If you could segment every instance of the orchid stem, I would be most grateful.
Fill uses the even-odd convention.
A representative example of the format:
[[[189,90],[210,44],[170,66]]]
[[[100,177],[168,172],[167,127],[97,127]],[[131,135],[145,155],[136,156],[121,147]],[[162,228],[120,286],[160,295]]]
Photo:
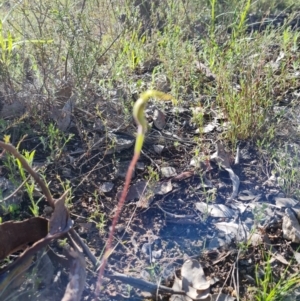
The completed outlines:
[[[158,98],[162,100],[173,100],[172,96],[159,91],[153,90],[148,90],[140,95],[133,108],[133,116],[138,126],[134,154],[131,161],[127,171],[124,187],[120,198],[117,207],[115,215],[113,219],[104,255],[101,264],[99,271],[95,293],[95,297],[99,296],[103,279],[104,272],[108,261],[108,259],[111,254],[113,249],[112,246],[113,238],[115,231],[116,225],[119,219],[122,209],[124,205],[127,194],[131,180],[134,169],[139,158],[144,141],[144,138],[147,131],[147,121],[144,115],[144,111],[147,103],[150,98],[154,97]]]

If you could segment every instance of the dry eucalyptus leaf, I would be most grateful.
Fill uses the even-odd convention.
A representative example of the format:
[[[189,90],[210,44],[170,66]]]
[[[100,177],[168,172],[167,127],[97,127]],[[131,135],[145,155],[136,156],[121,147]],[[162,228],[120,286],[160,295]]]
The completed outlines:
[[[234,211],[227,206],[222,204],[209,204],[202,202],[197,202],[195,205],[196,207],[201,213],[206,214],[209,216],[223,218],[229,218],[233,216],[234,215]]]
[[[218,164],[225,169],[230,168],[230,162],[229,155],[225,150],[224,146],[223,145],[220,141],[217,141],[216,144],[216,152],[211,156],[211,160],[216,162]]]
[[[25,275],[27,271],[32,265],[33,260],[33,256],[30,256],[17,265],[15,265],[9,269],[4,271],[5,272],[0,271],[0,300],[17,300],[14,298],[16,298],[15,294],[17,289],[23,284],[26,279]]]
[[[85,259],[83,255],[71,249],[71,250],[67,251],[69,252],[69,257],[70,257],[72,261],[71,268],[69,274],[69,282],[66,289],[64,296],[61,301],[80,301],[85,286],[86,276],[86,268]]]
[[[172,185],[171,181],[166,181],[168,182],[160,182],[156,184],[154,190],[154,194],[159,195],[164,195],[171,191],[172,191],[173,188]]]
[[[275,197],[275,203],[278,208],[288,207],[291,208],[289,207],[294,207],[300,204],[299,203],[299,202],[291,198],[285,198],[279,197]]]
[[[211,156],[211,160],[215,161],[218,164],[226,170],[229,174],[231,180],[233,184],[233,190],[232,194],[229,199],[231,200],[237,197],[240,183],[239,177],[234,173],[230,165],[230,161],[229,156],[225,150],[223,144],[219,141],[216,142],[216,147],[217,151]]]
[[[47,235],[48,231],[48,222],[46,219],[39,217],[34,217],[20,222],[10,221],[0,224],[0,261],[10,254],[22,249],[26,247],[27,244],[36,242]]]
[[[180,279],[176,277],[176,274],[175,277],[174,282],[172,288],[175,291],[180,291],[182,288],[182,280],[180,280]],[[184,301],[186,300],[184,295],[173,294],[170,298],[170,301]]]
[[[0,292],[2,295],[10,292],[5,288],[12,287],[16,284],[22,283],[23,280],[21,276],[27,269],[30,265],[34,255],[40,250],[46,247],[52,240],[57,238],[70,230],[72,226],[72,222],[69,217],[68,212],[64,204],[64,194],[60,199],[56,201],[55,208],[49,223],[49,233],[48,230],[48,221],[44,222],[42,218],[35,218],[34,221],[42,224],[38,224],[35,228],[31,227],[28,231],[24,232],[25,226],[29,226],[25,224],[20,233],[33,235],[33,233],[37,234],[36,236],[30,237],[30,241],[23,240],[25,245],[29,242],[33,242],[33,245],[29,246],[16,260],[5,268],[0,271]],[[39,237],[39,231],[43,231],[45,232],[43,237]],[[18,242],[22,243],[22,239]],[[15,249],[20,249],[21,245],[20,247]]]
[[[206,278],[202,267],[198,261],[189,259],[183,265],[181,269],[182,283],[182,289],[186,292],[187,296],[194,300],[199,300],[206,299],[209,295],[210,282],[206,280]]]
[[[234,239],[239,242],[246,242],[250,234],[250,232],[246,224],[242,223],[228,222],[219,222],[215,224],[215,227],[220,230],[226,235],[226,239],[229,241],[232,239]]]
[[[49,224],[49,233],[51,236],[53,235],[65,233],[69,231],[72,228],[73,224],[72,220],[71,220],[69,215],[68,210],[65,205],[65,199],[66,195],[64,194],[63,196],[56,200],[55,204],[54,205],[54,211],[50,219]]]
[[[228,172],[233,185],[233,190],[232,194],[229,199],[234,199],[238,196],[238,192],[240,183],[239,177],[235,174],[231,168],[226,168],[226,169]]]
[[[208,133],[212,132],[216,127],[218,125],[214,122],[210,122],[212,123],[209,123],[203,127],[203,133]]]
[[[63,108],[60,110],[56,108],[54,108],[52,112],[51,117],[56,121],[58,129],[62,131],[66,131],[69,127],[71,123],[71,119],[72,113],[74,107],[75,101],[77,96],[74,94],[65,104]]]
[[[108,153],[119,152],[123,150],[128,149],[135,143],[135,139],[134,136],[125,133],[119,132],[115,132],[113,133],[109,133],[108,136],[111,141],[112,150],[106,151],[106,153]]]
[[[19,222],[10,221],[0,224],[0,260],[3,260],[7,256],[19,250],[24,250],[29,243],[34,243],[42,239],[47,235],[48,229],[48,222],[46,219],[39,217],[35,217]],[[33,258],[33,253],[17,263],[14,263],[6,267],[8,268],[0,269],[0,299],[5,300],[6,296],[13,294],[16,288],[19,288],[25,280],[24,275],[29,267],[31,266]]]

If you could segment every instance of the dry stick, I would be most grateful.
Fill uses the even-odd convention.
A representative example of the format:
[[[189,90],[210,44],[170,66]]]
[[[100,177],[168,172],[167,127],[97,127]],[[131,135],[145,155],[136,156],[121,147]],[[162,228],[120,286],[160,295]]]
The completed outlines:
[[[19,187],[16,188],[11,194],[4,198],[5,199],[0,200],[0,202],[4,202],[8,200],[16,194],[18,193],[18,192],[25,184],[29,179],[30,178],[30,174],[19,186]]]

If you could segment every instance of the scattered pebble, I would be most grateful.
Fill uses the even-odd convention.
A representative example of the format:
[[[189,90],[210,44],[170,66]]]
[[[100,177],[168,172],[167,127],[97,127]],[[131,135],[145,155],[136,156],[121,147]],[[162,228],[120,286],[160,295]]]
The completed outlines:
[[[285,211],[285,216],[284,214],[282,225],[283,237],[293,242],[294,243],[300,243],[300,226],[298,221],[294,213],[291,208],[286,208]]]
[[[160,155],[165,147],[162,145],[153,145],[153,148],[156,153]]]
[[[100,191],[104,193],[108,193],[109,192],[113,189],[114,185],[112,182],[104,182],[100,187]]]
[[[169,178],[169,177],[173,177],[177,175],[176,170],[175,168],[171,167],[162,167],[161,170],[162,177]]]

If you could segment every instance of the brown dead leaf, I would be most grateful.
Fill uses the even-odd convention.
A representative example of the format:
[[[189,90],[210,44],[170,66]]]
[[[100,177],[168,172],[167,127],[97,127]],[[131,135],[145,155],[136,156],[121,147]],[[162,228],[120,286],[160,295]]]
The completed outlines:
[[[196,61],[196,69],[198,72],[203,74],[208,79],[206,80],[212,81],[216,80],[216,75],[213,73],[211,71],[207,66],[202,63],[198,61]]]
[[[183,172],[180,174],[176,176],[171,180],[175,181],[180,181],[184,180],[193,176],[195,172],[192,170]]]
[[[44,238],[48,232],[48,222],[46,219],[39,217],[35,217],[21,222],[16,222],[12,221],[6,222],[0,225],[0,260],[2,260],[11,254],[17,251],[26,249],[29,243],[34,243]],[[12,293],[14,292],[14,288],[18,287],[24,282],[24,274],[31,265],[33,257],[33,252],[22,260],[16,260],[15,262],[0,270],[0,299],[3,300]],[[18,261],[18,265],[14,263]]]
[[[19,250],[25,249],[28,244],[35,242],[46,236],[48,232],[48,222],[46,219],[39,217],[35,217],[19,222],[11,221],[0,224],[0,260],[2,260],[11,254]]]
[[[4,268],[0,272],[0,295],[9,294],[12,288],[19,285],[23,280],[22,276],[31,264],[32,258],[37,252],[45,247],[54,239],[58,238],[69,231],[72,227],[72,221],[69,216],[68,211],[64,203],[67,192],[59,199],[55,201],[54,210],[49,223],[49,234],[47,230],[48,223],[44,223],[44,219],[39,218],[35,218],[37,228],[42,228],[45,230],[39,230],[34,235],[34,237],[30,237],[30,242],[33,242],[33,245],[27,248],[15,261]],[[4,229],[7,230],[9,234],[12,234],[10,230],[11,226],[8,221]],[[12,250],[19,249],[15,240],[11,246]],[[28,233],[35,231],[32,227],[26,231],[29,232]],[[23,237],[20,241],[23,245],[26,241]],[[3,255],[7,254],[8,250],[3,249]],[[6,236],[9,242],[11,237],[10,236]],[[19,230],[19,232],[24,232],[24,228]],[[40,237],[43,233],[45,236]],[[37,239],[32,241],[33,238]],[[27,226],[33,224],[28,224]]]
[[[211,160],[215,161],[218,164],[222,167],[228,172],[233,185],[233,190],[232,194],[229,199],[233,199],[237,197],[238,195],[239,186],[240,182],[239,177],[235,174],[230,165],[230,155],[226,152],[224,147],[222,143],[218,140],[216,143],[216,153],[215,153],[211,156]]]
[[[60,101],[64,102],[70,98],[72,94],[72,82],[70,81],[66,81],[66,82],[62,84],[56,92],[55,94],[55,98]]]
[[[231,168],[230,165],[230,158],[229,154],[225,151],[225,149],[223,145],[220,141],[217,141],[216,144],[216,152],[211,156],[211,160],[213,160],[214,161],[225,169],[227,168]]]
[[[69,282],[68,284],[62,301],[80,301],[85,286],[86,276],[86,265],[84,256],[80,253],[75,251],[71,248],[68,252],[70,257],[72,258],[71,268],[69,274]]]
[[[75,93],[71,98],[67,101],[62,109],[54,108],[53,109],[50,116],[51,116],[52,120],[53,118],[57,124],[57,127],[62,131],[66,131],[69,127],[71,123],[71,118],[75,102],[75,101],[77,97]]]
[[[67,190],[59,199],[57,199],[54,205],[54,211],[51,217],[49,224],[49,233],[50,235],[54,235],[67,232],[72,228],[73,224],[72,220],[71,220],[69,215],[68,210],[65,205],[65,199],[68,192]]]

